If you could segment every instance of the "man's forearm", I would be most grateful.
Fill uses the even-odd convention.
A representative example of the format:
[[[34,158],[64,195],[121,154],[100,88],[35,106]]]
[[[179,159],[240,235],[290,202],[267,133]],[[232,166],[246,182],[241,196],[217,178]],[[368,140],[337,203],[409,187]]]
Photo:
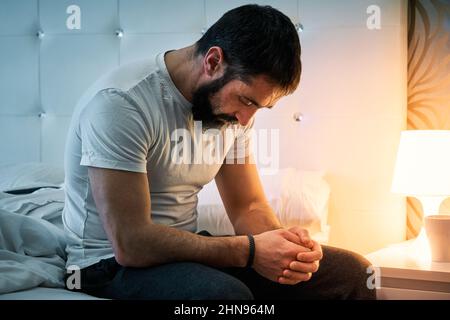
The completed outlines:
[[[282,228],[280,221],[279,221],[269,203],[253,203],[246,212],[242,212],[235,221],[233,225],[236,235],[254,234],[258,234],[266,231],[278,229]]]
[[[135,267],[147,267],[171,262],[188,261],[201,263],[217,267],[242,267],[246,265],[248,254],[248,238],[243,236],[225,237],[205,237],[186,231],[180,230],[162,225],[154,224],[150,224],[141,227],[137,230],[133,230],[132,235],[126,237],[121,246],[124,250],[117,250],[121,253],[116,252],[116,259],[123,265]]]

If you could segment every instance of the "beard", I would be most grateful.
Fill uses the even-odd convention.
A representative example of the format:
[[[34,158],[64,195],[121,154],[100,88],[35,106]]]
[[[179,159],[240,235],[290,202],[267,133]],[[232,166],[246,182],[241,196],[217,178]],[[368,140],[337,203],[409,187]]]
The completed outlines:
[[[204,129],[214,128],[219,129],[228,124],[238,124],[238,118],[222,113],[213,113],[221,107],[213,107],[210,101],[211,97],[227,84],[232,79],[226,72],[222,77],[200,87],[193,93],[192,108],[193,119],[196,121],[201,121]]]

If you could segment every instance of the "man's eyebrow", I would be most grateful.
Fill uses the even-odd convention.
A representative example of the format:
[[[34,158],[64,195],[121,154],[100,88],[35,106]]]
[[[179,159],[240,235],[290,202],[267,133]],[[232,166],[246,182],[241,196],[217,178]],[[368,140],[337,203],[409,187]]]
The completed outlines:
[[[272,106],[262,106],[254,100],[250,98],[246,97],[245,98],[254,104],[258,109],[265,108],[271,109],[273,108],[273,104]]]

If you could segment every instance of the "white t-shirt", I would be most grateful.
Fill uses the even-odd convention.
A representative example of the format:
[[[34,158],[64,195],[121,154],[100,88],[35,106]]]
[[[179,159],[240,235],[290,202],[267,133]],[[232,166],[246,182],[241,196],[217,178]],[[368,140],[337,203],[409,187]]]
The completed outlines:
[[[153,222],[193,232],[197,230],[197,195],[201,188],[215,177],[222,163],[234,158],[242,159],[251,153],[251,129],[253,121],[247,126],[229,125],[221,129],[203,134],[200,126],[193,119],[190,104],[172,82],[164,61],[164,53],[156,57],[121,66],[100,79],[82,96],[75,109],[67,137],[65,153],[65,203],[63,219],[68,241],[67,249],[68,257],[67,266],[74,265],[83,268],[114,255],[112,246],[105,232],[94,201],[88,175],[88,166],[146,173],[149,179],[151,203],[151,216]]]

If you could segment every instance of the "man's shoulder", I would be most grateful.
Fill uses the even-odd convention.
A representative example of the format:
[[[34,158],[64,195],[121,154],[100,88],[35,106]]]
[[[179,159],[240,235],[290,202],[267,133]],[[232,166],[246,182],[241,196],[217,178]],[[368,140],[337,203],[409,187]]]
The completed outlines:
[[[93,84],[93,87],[99,90],[106,88],[113,88],[120,89],[124,91],[128,90],[147,77],[151,74],[157,71],[158,67],[156,60],[156,56],[151,58],[143,59],[130,62],[117,67],[106,74]]]
[[[94,97],[100,93],[107,93],[108,90],[113,90],[110,92],[125,92],[153,73],[157,71],[158,67],[156,61],[156,57],[133,61],[122,65],[112,70],[105,74],[92,84],[83,94],[78,101],[75,109],[79,110],[86,106]]]

